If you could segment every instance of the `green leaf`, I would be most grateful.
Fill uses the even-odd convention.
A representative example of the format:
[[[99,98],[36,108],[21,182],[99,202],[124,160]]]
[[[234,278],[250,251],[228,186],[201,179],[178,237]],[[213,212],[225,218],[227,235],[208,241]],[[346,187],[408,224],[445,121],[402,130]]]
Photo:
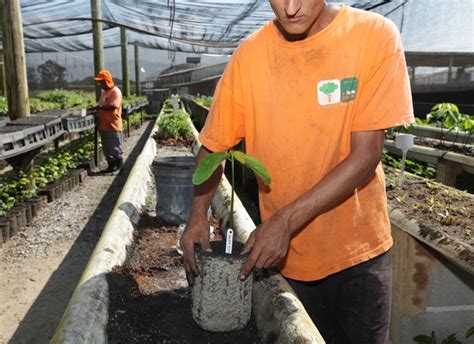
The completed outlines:
[[[465,335],[466,338],[468,338],[474,335],[474,326],[470,327],[472,328],[469,328]]]
[[[443,339],[442,344],[464,344],[458,340],[457,339],[455,334],[451,334],[445,339]]]
[[[415,118],[415,120],[418,125],[422,125],[426,123],[421,119],[419,118]]]
[[[253,171],[257,178],[259,178],[265,185],[269,185],[271,182],[271,178],[269,173],[267,169],[262,162],[242,152],[238,151],[231,151],[231,153],[239,162],[248,167]]]
[[[208,180],[217,168],[225,159],[229,157],[230,154],[227,152],[215,152],[217,153],[212,153],[202,159],[198,165],[193,175],[192,181],[194,185],[199,185]]]
[[[436,337],[433,331],[431,334],[431,336],[424,335],[420,335],[413,337],[413,340],[418,343],[431,344],[436,344]]]

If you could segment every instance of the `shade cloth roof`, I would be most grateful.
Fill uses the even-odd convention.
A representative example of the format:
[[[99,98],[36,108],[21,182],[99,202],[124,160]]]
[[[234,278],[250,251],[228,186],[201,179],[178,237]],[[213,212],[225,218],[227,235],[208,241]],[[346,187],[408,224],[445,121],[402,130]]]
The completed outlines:
[[[159,1],[131,0],[102,0],[102,11],[104,48],[120,46],[120,26],[128,28],[128,43],[146,47],[177,51],[200,53],[230,54],[243,39],[273,17],[273,13],[267,0],[222,0],[218,1],[204,0],[163,0]],[[474,52],[474,0],[347,0],[329,2],[340,3],[380,13],[394,21],[400,28],[406,51],[443,51]],[[93,49],[90,0],[21,0],[21,5],[24,29],[25,47],[27,52],[78,51]]]

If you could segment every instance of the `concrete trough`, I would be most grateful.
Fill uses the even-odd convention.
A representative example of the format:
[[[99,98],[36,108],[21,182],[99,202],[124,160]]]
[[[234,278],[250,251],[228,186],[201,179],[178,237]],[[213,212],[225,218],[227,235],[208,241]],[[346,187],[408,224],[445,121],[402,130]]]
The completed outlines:
[[[140,208],[144,205],[148,187],[152,180],[151,164],[156,154],[156,146],[153,136],[157,129],[155,125],[142,152],[138,158],[132,170],[99,241],[57,328],[51,343],[107,343],[108,299],[108,287],[105,275],[115,266],[124,264],[127,254],[127,246],[133,242],[134,224],[138,224]],[[325,343],[291,288],[281,275],[275,274],[254,282],[253,291],[253,310],[262,342],[275,343]],[[244,243],[255,226],[238,197],[235,203],[235,231],[237,240]],[[213,210],[222,219],[228,218],[231,187],[224,177],[219,186],[212,203]],[[193,151],[199,149],[196,144]]]
[[[440,230],[428,227],[424,224],[419,224],[414,220],[410,220],[398,209],[392,206],[389,211],[394,241],[393,252],[393,288],[392,315],[390,331],[391,343],[398,344],[411,343],[413,337],[421,334],[430,335],[433,330],[438,338],[443,339],[454,333],[461,342],[465,340],[464,336],[466,332],[474,323],[474,247]]]

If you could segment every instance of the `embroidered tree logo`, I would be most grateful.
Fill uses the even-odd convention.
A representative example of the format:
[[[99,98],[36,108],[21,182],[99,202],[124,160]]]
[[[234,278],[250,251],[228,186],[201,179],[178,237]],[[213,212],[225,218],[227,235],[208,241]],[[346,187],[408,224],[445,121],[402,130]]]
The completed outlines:
[[[332,93],[338,89],[338,85],[336,83],[332,82],[328,82],[324,84],[318,89],[323,93],[326,94],[328,98],[328,103],[331,103],[331,97]]]

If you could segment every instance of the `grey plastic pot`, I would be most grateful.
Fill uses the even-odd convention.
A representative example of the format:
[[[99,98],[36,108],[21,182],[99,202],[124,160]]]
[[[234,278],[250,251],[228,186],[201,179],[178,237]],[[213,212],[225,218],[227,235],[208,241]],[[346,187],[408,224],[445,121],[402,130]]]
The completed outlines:
[[[248,255],[240,255],[243,245],[237,242],[233,243],[234,249],[232,255],[225,254],[225,241],[211,241],[212,252],[206,252],[196,246],[196,257],[200,274],[196,279],[192,291],[192,313],[194,321],[203,329],[214,332],[221,332],[238,330],[246,326],[251,317],[253,276],[252,274],[244,281],[239,280],[240,272]]]
[[[192,181],[192,176],[194,171],[195,161],[195,157],[191,156],[173,156],[169,157],[158,157],[154,159],[152,166],[152,170],[155,176],[156,184],[157,201],[156,208],[156,215],[168,223],[173,224],[179,224],[186,223],[191,210],[194,188]]]

